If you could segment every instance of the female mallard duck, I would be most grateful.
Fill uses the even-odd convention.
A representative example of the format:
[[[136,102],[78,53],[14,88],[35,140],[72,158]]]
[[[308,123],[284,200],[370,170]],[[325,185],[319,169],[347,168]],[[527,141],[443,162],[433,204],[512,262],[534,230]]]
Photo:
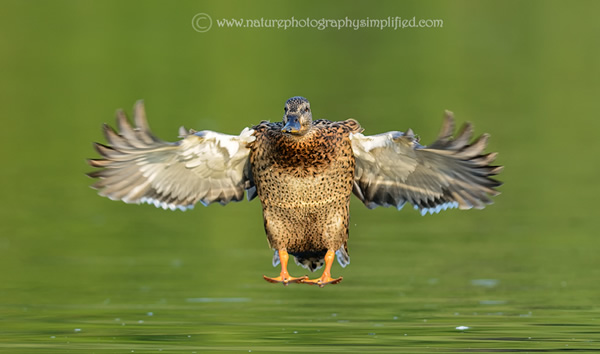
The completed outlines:
[[[364,136],[359,123],[351,119],[339,122],[324,120],[313,121],[309,101],[302,97],[292,97],[286,102],[283,122],[271,123],[265,121],[234,136],[208,131],[180,130],[181,140],[174,143],[161,141],[150,132],[142,101],[136,104],[134,117],[136,128],[132,127],[122,111],[117,112],[118,133],[105,124],[104,133],[111,146],[96,143],[95,147],[104,158],[89,160],[90,165],[101,168],[88,176],[101,179],[91,187],[98,189],[100,195],[130,203],[148,203],[166,209],[190,209],[198,202],[207,205],[214,202],[224,204],[242,200],[246,190],[248,201],[258,196],[262,204],[264,225],[270,246],[275,250],[273,265],[282,264],[279,277],[264,277],[266,281],[283,283],[300,282],[322,286],[340,282],[342,278],[331,278],[331,269],[335,256],[343,267],[350,263],[347,249],[350,194],[354,193],[370,210],[378,206],[402,208],[407,201],[423,214],[457,207],[461,209],[480,208],[492,203],[489,197],[500,193],[494,189],[502,184],[491,177],[502,171],[502,166],[491,166],[497,153],[482,154],[489,136],[485,134],[470,144],[472,125],[466,124],[456,138],[452,137],[454,122],[452,112],[446,112],[444,124],[437,140],[429,146],[420,145],[410,128],[406,133],[394,131],[372,136]],[[313,271],[325,264],[325,270],[320,278],[291,277],[286,269],[290,253],[298,264]]]

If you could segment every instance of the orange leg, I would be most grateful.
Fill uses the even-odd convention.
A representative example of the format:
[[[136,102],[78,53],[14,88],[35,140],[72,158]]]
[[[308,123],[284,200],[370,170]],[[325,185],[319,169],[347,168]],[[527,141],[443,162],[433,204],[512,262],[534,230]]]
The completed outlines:
[[[316,279],[310,279],[302,280],[303,283],[314,285],[319,285],[320,288],[327,284],[336,284],[342,281],[343,277],[335,278],[331,278],[331,269],[333,262],[335,258],[335,252],[331,250],[328,250],[324,258],[325,260],[325,268],[321,277]]]
[[[297,283],[302,281],[308,278],[307,276],[297,277],[290,277],[290,276],[287,270],[287,266],[289,258],[288,252],[284,249],[280,249],[278,252],[280,260],[281,265],[281,269],[280,276],[274,278],[266,277],[268,276],[263,276],[266,281],[273,283],[283,283],[286,287],[290,283]]]

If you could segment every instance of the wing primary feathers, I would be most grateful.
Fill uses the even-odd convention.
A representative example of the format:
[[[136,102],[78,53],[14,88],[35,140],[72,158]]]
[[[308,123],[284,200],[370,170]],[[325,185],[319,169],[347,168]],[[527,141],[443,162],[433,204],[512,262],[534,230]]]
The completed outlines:
[[[109,158],[118,158],[124,156],[124,154],[117,150],[112,147],[99,143],[95,143],[94,146],[97,152],[104,157]]]
[[[459,150],[463,147],[468,144],[468,143],[471,138],[473,132],[473,128],[472,124],[467,122],[461,128],[457,136],[454,140],[450,140],[448,145],[445,149],[452,150]]]
[[[160,142],[161,140],[154,136],[151,132],[147,119],[143,100],[138,100],[134,107],[134,121],[136,126],[135,130],[137,133],[138,138],[146,144],[151,144],[156,142]]]
[[[479,138],[469,145],[465,146],[465,148],[461,150],[459,154],[456,155],[456,157],[461,158],[468,159],[472,157],[477,156],[484,150],[487,145],[487,142],[489,138],[489,134],[482,134]]]
[[[117,130],[105,124],[102,129],[108,144],[97,143],[93,145],[101,158],[87,160],[88,164],[99,169],[88,174],[89,177],[99,179],[92,186],[102,195],[114,200],[121,200],[128,203],[148,203],[165,209],[176,210],[188,210],[198,201],[206,205],[216,202],[223,204],[233,201],[243,200],[244,191],[249,190],[248,195],[251,200],[256,194],[249,167],[249,144],[255,139],[253,130],[245,128],[238,137],[205,130],[202,136],[193,135],[193,130],[187,132],[182,127],[179,132],[183,139],[174,143],[162,141],[151,133],[142,100],[135,103],[133,119],[135,126],[131,124],[123,110],[117,110],[116,117]]]
[[[368,208],[394,206],[400,209],[407,201],[423,214],[436,213],[451,207],[457,207],[461,209],[482,208],[492,203],[491,197],[500,193],[495,189],[503,184],[491,177],[501,173],[503,166],[491,166],[497,156],[495,152],[484,154],[484,150],[487,146],[489,134],[483,134],[470,143],[474,130],[472,124],[465,123],[453,139],[455,125],[452,112],[446,111],[440,132],[436,140],[429,146],[423,146],[414,141],[414,133],[409,129],[406,133],[391,132],[370,136],[359,134],[350,135],[356,163],[353,192]]]
[[[132,127],[129,122],[125,113],[122,109],[118,109],[116,114],[117,122],[117,126],[121,136],[127,140],[133,147],[138,148],[143,148],[143,145],[138,142],[136,135]]]
[[[121,136],[111,127],[108,124],[104,123],[103,126],[103,132],[105,137],[108,142],[116,148],[123,149],[133,148],[133,146],[125,139]]]
[[[455,128],[454,117],[453,112],[446,110],[444,116],[443,124],[437,139],[434,143],[428,147],[432,149],[440,148],[446,145],[451,138]]]

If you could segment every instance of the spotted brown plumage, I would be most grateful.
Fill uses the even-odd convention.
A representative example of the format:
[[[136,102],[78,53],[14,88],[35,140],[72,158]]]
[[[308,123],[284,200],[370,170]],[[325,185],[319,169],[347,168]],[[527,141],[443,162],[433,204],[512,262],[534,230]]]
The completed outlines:
[[[339,250],[338,254],[346,255],[346,241],[348,237],[348,221],[350,196],[352,191],[355,163],[349,135],[362,130],[356,121],[332,122],[318,119],[313,125],[310,133],[299,136],[282,133],[282,123],[272,123],[264,122],[254,127],[256,140],[249,145],[251,150],[250,157],[252,172],[258,195],[262,203],[265,228],[270,245],[276,250],[285,248],[302,265],[313,271],[321,266],[327,250]],[[340,257],[340,263],[345,266],[347,257]]]
[[[501,166],[492,166],[496,153],[483,154],[489,136],[485,134],[471,143],[473,128],[467,123],[455,138],[453,113],[447,112],[438,140],[428,146],[421,145],[412,131],[402,132],[395,131],[365,137],[359,123],[351,119],[343,121],[313,120],[309,101],[302,97],[294,97],[285,102],[283,122],[262,122],[250,129],[246,128],[238,135],[227,135],[210,131],[179,130],[182,140],[172,143],[160,140],[150,132],[142,102],[136,103],[134,119],[136,126],[132,127],[121,110],[117,115],[118,132],[106,125],[103,130],[109,145],[95,143],[96,148],[102,158],[89,160],[89,164],[100,169],[88,174],[98,180],[92,187],[98,189],[100,195],[130,203],[148,203],[166,209],[189,209],[199,202],[206,205],[216,202],[223,204],[242,200],[245,190],[249,201],[258,195],[262,205],[264,225],[270,246],[274,250],[273,265],[281,264],[280,276],[264,278],[268,281],[286,284],[294,282],[322,285],[338,283],[342,278],[331,278],[331,267],[336,256],[342,267],[350,263],[347,249],[350,195],[354,193],[368,208],[393,206],[400,209],[407,203],[424,214],[457,207],[461,209],[482,208],[493,201],[489,197],[499,194],[496,188],[502,184],[492,178],[503,170]],[[291,277],[286,269],[290,254],[302,266],[313,271],[324,265],[325,269],[320,278]]]

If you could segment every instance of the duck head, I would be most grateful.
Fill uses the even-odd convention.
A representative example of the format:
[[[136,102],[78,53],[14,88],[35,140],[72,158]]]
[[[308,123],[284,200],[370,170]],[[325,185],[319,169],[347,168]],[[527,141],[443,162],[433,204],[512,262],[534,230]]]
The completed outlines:
[[[303,97],[297,96],[291,98],[286,101],[284,111],[282,132],[288,133],[294,135],[304,135],[311,129],[312,123],[312,115],[309,101]]]

